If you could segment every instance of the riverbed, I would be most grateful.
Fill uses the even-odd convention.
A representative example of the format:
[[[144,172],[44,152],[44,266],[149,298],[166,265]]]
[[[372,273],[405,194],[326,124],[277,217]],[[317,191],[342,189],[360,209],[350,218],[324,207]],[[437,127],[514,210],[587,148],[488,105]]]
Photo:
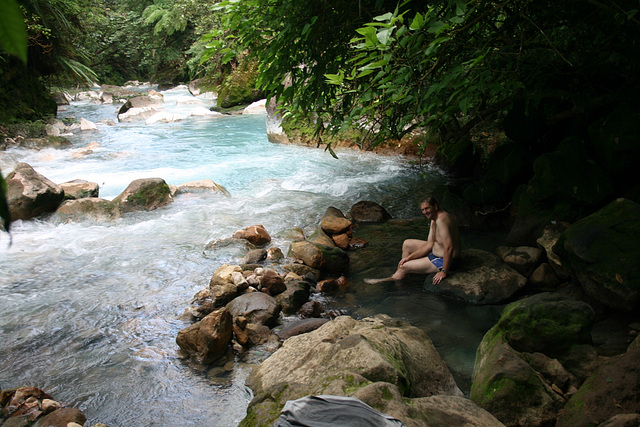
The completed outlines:
[[[209,178],[227,189],[231,197],[220,194],[186,194],[177,196],[171,205],[151,212],[138,212],[109,223],[78,223],[56,224],[46,219],[14,222],[11,247],[7,234],[0,235],[0,295],[3,307],[0,316],[0,389],[25,385],[40,387],[57,399],[84,411],[91,423],[100,422],[113,426],[235,426],[244,416],[252,392],[243,385],[252,365],[268,354],[236,359],[212,369],[197,369],[179,357],[175,336],[188,322],[180,318],[196,292],[207,286],[214,270],[224,263],[239,261],[224,256],[210,257],[202,251],[209,241],[230,237],[236,230],[261,223],[273,238],[272,245],[288,251],[287,230],[298,226],[308,235],[314,231],[328,206],[346,211],[357,201],[368,200],[381,204],[395,218],[418,217],[417,200],[448,179],[434,167],[416,164],[412,159],[344,149],[337,150],[338,160],[322,149],[274,144],[267,140],[264,114],[224,116],[189,116],[191,96],[184,86],[164,92],[165,109],[184,115],[184,119],[173,123],[117,123],[117,105],[74,102],[59,113],[59,117],[85,118],[97,123],[98,131],[74,131],[70,136],[71,148],[34,150],[16,149],[0,152],[0,167],[5,176],[19,162],[28,162],[36,171],[58,184],[78,178],[100,184],[100,198],[113,199],[134,179],[160,177],[172,185]],[[427,331],[455,375],[460,387],[467,393],[477,345],[498,314],[500,307],[472,307],[423,292],[420,277],[400,286],[385,284],[370,289],[363,284],[363,276],[385,272],[393,266],[398,236],[389,240],[389,264],[353,272],[349,277],[351,292],[320,298],[327,307],[359,318],[380,312],[402,318]],[[214,100],[197,97],[198,105],[211,106]],[[468,242],[477,237],[468,232]]]

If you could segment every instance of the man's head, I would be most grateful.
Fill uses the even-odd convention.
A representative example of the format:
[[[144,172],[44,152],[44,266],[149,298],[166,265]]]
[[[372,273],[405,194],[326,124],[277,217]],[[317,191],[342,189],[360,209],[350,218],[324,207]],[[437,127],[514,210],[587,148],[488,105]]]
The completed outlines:
[[[427,197],[422,199],[420,205],[421,210],[424,215],[429,219],[434,219],[434,218],[439,210],[439,206],[437,200],[433,197]]]

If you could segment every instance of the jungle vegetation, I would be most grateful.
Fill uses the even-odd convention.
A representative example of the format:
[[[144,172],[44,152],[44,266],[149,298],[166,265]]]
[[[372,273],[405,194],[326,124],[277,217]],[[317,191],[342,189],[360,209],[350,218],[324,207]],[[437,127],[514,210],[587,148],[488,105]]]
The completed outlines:
[[[173,84],[203,78],[215,87],[239,69],[254,63],[257,89],[276,100],[287,123],[314,128],[313,137],[331,151],[331,137],[357,128],[357,143],[365,149],[407,137],[422,149],[433,142],[452,173],[473,178],[461,192],[470,204],[519,207],[517,213],[544,212],[546,216],[569,221],[619,195],[638,201],[639,169],[633,166],[639,150],[640,6],[635,0],[428,0],[326,0],[311,3],[291,0],[2,0],[0,14],[0,123],[47,118],[56,111],[49,94],[53,88],[92,83],[121,84],[131,79]]]

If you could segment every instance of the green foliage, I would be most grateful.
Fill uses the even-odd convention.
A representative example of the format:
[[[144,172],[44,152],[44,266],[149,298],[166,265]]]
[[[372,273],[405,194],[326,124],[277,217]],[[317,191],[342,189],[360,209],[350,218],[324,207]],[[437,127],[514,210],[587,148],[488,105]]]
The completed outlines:
[[[8,53],[16,56],[24,62],[27,62],[27,34],[21,10],[18,5],[14,0],[3,0],[0,4],[0,35],[0,48]]]

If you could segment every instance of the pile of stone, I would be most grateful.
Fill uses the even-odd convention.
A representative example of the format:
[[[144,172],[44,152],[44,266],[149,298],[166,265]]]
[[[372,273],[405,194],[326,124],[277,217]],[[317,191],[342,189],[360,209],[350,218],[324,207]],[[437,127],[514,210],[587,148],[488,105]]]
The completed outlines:
[[[300,333],[306,333],[326,323],[336,313],[325,313],[321,303],[309,299],[313,293],[330,293],[347,288],[348,284],[344,276],[349,266],[349,254],[339,246],[351,249],[366,245],[367,241],[354,239],[352,233],[356,220],[347,218],[338,208],[330,207],[326,212],[317,231],[307,240],[299,228],[288,233],[293,239],[286,255],[277,247],[267,247],[271,242],[271,237],[263,225],[254,225],[235,232],[232,237],[211,242],[205,248],[205,256],[219,257],[221,253],[228,255],[244,255],[241,263],[221,265],[213,274],[208,287],[195,294],[192,304],[185,312],[185,317],[196,322],[179,332],[176,340],[181,349],[198,363],[210,365],[226,353],[230,345],[240,353],[248,347],[269,343],[273,344],[272,349],[279,347],[281,340]],[[358,212],[356,218],[366,214],[365,206],[377,211],[384,210],[373,202],[358,202],[351,210]],[[280,313],[289,316],[295,315],[300,319],[280,326]],[[386,214],[378,217],[381,221],[390,216]]]
[[[87,419],[83,412],[75,408],[67,407],[62,403],[55,400],[41,389],[33,387],[21,387],[19,388],[0,390],[0,426],[29,426],[33,425],[40,426],[63,427],[81,427],[85,425]],[[97,423],[92,427],[107,427],[103,424]]]

